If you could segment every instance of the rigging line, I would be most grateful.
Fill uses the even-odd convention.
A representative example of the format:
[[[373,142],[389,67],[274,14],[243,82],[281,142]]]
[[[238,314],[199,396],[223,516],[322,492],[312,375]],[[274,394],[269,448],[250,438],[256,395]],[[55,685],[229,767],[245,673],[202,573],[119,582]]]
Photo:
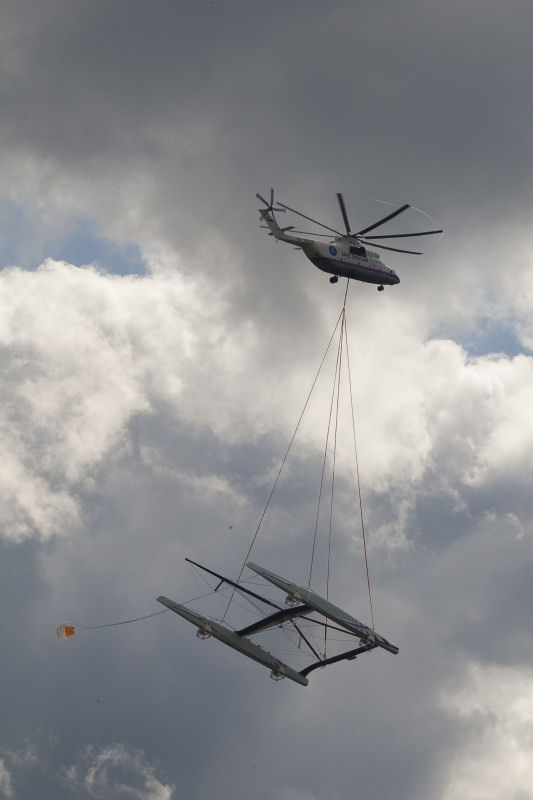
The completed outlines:
[[[335,366],[335,370],[330,405],[324,451],[318,500],[312,549],[308,583],[308,588],[310,588],[311,583],[315,552],[319,521],[319,517],[326,465],[330,434],[331,424],[335,394],[335,388],[337,380],[337,372],[339,367],[338,350]]]
[[[335,376],[330,405],[330,409],[328,419],[328,423],[325,442],[323,460],[316,515],[312,549],[308,582],[308,588],[310,588],[311,584],[318,529],[321,500],[323,488],[330,432],[331,425],[331,421],[334,399],[334,388],[336,381],[336,373],[338,366],[338,359],[335,366]]]
[[[82,630],[94,630],[98,629],[123,625],[151,618],[159,615],[165,613],[169,609],[164,609],[166,610],[154,612],[150,614],[136,618],[132,619],[99,625],[93,626],[77,625],[76,627]]]
[[[158,611],[136,618],[110,623],[99,625],[89,626],[80,624],[76,624],[76,628],[83,630],[94,630],[123,625],[152,618],[165,613],[170,610],[168,608]],[[212,594],[212,590],[209,592],[198,596],[186,601],[183,601],[182,605],[188,605],[204,598],[208,597]]]
[[[326,588],[326,599],[329,599],[329,589],[331,554],[332,530],[333,516],[335,476],[338,423],[342,362],[343,338],[345,318],[345,308],[343,305],[343,316],[341,326],[337,359],[336,382],[336,400],[335,421],[333,443],[332,476],[331,483],[330,504],[329,525],[328,546],[327,565]],[[327,639],[328,627],[326,623],[324,630],[324,658],[327,658]],[[335,382],[334,384],[333,394],[335,394]]]
[[[254,545],[267,510],[277,485],[280,476],[293,443],[315,386],[334,337],[340,321],[344,313],[344,305],[336,323],[314,379],[308,394],[301,413],[280,466],[272,488],[261,516],[247,553],[243,561],[236,583],[239,584],[241,578],[245,567]],[[224,621],[234,596],[236,589],[234,587],[222,619]],[[346,290],[344,303],[346,302]]]
[[[344,324],[345,320],[343,315],[340,334],[338,356],[338,364],[336,394],[336,407],[333,446],[333,452],[332,475],[330,501],[329,533],[328,544],[327,574],[326,585],[326,599],[329,599],[329,586],[330,570],[331,548],[334,495],[337,438],[338,426],[339,404],[341,380],[342,356],[343,344]]]
[[[183,601],[181,604],[186,606],[199,600],[202,599],[212,596],[214,592],[214,590],[210,586],[211,591],[200,595],[186,601]]]
[[[324,480],[325,470],[329,440],[332,412],[333,407],[336,378],[336,373],[338,366],[338,355],[337,358],[330,407],[324,452],[321,477],[317,507],[317,510],[313,540],[308,581],[308,588],[310,588],[311,584],[314,561],[319,520],[320,507]],[[349,279],[347,281],[343,303],[339,318],[344,316],[349,283]]]
[[[346,319],[344,321],[344,330],[346,345],[346,354],[348,370],[349,387],[352,421],[353,438],[355,458],[360,514],[365,563],[369,601],[372,625],[372,629],[375,629],[371,589],[368,562],[365,530],[359,468],[357,447],[356,438],[355,419],[354,410],[349,352],[347,329]]]

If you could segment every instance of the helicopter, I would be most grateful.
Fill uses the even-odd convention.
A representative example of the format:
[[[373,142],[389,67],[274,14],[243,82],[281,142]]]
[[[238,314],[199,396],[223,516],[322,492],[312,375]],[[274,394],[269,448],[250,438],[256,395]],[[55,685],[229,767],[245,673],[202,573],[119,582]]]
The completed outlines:
[[[350,226],[342,193],[337,193],[337,198],[346,231],[345,234],[278,201],[274,205],[274,190],[270,189],[270,203],[257,192],[256,197],[266,206],[259,209],[261,220],[269,230],[269,234],[278,240],[292,244],[301,249],[313,264],[321,270],[330,274],[330,283],[338,283],[339,276],[378,285],[378,291],[384,291],[384,285],[396,285],[401,281],[396,272],[382,261],[379,254],[369,249],[366,245],[386,250],[420,256],[421,251],[407,250],[375,243],[376,238],[380,240],[431,235],[443,233],[443,229],[384,235],[367,235],[409,209],[411,205],[405,204],[375,222],[353,233]],[[279,227],[274,213],[290,211],[291,212],[329,231],[329,234],[313,233],[295,230],[293,226]],[[331,240],[327,242],[307,237],[321,236]]]

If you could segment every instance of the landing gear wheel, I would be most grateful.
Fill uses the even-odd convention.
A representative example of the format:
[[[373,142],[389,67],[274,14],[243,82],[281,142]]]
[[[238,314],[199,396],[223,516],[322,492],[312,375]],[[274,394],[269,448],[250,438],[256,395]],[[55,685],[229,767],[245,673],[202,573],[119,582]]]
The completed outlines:
[[[382,291],[384,290],[384,286],[383,285],[379,285],[377,288],[377,290],[381,292]]]
[[[334,284],[338,282],[338,276],[336,275],[333,276],[329,278],[331,284]]]

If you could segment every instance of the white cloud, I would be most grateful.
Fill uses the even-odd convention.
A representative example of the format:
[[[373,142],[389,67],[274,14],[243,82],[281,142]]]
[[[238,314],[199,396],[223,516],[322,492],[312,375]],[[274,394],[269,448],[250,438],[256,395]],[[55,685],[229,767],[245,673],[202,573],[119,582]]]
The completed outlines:
[[[17,749],[4,749],[4,757],[0,759],[0,794],[9,800],[17,796],[13,786],[13,780],[14,774],[17,779],[24,778],[32,769],[39,765],[40,761],[37,750],[37,746],[28,740],[24,745]]]
[[[527,800],[533,797],[533,761],[531,757],[533,742],[533,672],[530,668],[477,665],[471,665],[463,686],[443,693],[442,704],[450,716],[455,719],[463,734],[457,738],[460,743],[448,766],[445,786],[440,797],[445,800]]]
[[[135,418],[164,413],[191,426],[207,426],[221,442],[251,441],[261,433],[282,431],[288,439],[312,379],[316,358],[295,360],[290,351],[273,360],[268,342],[248,319],[234,319],[228,299],[219,289],[215,297],[207,281],[185,278],[178,262],[152,253],[154,272],[146,277],[117,276],[48,260],[35,273],[12,268],[0,274],[0,340],[3,374],[0,428],[4,446],[0,480],[5,498],[1,513],[3,536],[16,542],[33,535],[44,539],[78,529],[81,521],[80,493],[90,488],[94,472],[115,447],[129,448],[128,424]],[[416,494],[424,487],[455,495],[460,506],[465,489],[484,486],[504,471],[521,485],[531,474],[533,359],[524,355],[513,358],[488,356],[471,359],[461,347],[450,340],[424,339],[423,322],[416,323],[408,311],[390,306],[385,325],[381,311],[365,309],[365,339],[353,328],[351,358],[363,489],[401,492],[402,515],[393,532],[386,521],[375,537],[403,547]],[[311,405],[302,426],[301,439],[322,448],[330,390],[321,377],[318,405]],[[339,466],[353,464],[350,423],[339,435]],[[156,466],[157,454],[145,451],[144,456]]]
[[[6,767],[3,759],[0,759],[0,792],[9,800],[14,797],[11,775]]]
[[[114,797],[131,797],[140,800],[172,800],[175,796],[175,785],[163,783],[156,777],[155,768],[147,762],[142,752],[120,743],[116,743],[99,749],[88,748],[78,764],[72,766],[65,772],[68,783],[85,790],[91,797],[109,800]]]
[[[27,741],[23,746],[15,750],[8,750],[5,752],[6,758],[12,766],[19,767],[34,767],[39,764],[39,758],[37,745],[31,741]]]
[[[43,538],[64,533],[77,525],[80,515],[75,493],[91,479],[91,470],[118,444],[132,416],[151,412],[153,404],[163,403],[185,418],[224,428],[227,424],[222,393],[204,383],[215,362],[219,365],[221,385],[232,371],[242,369],[238,356],[247,349],[236,332],[225,332],[221,326],[221,302],[202,303],[202,283],[188,284],[175,273],[139,279],[103,275],[91,268],[79,269],[65,263],[47,261],[34,273],[11,268],[0,275],[0,342],[3,365],[2,402],[0,422],[4,450],[0,476],[4,497],[2,527],[5,538],[16,540],[35,534]]]

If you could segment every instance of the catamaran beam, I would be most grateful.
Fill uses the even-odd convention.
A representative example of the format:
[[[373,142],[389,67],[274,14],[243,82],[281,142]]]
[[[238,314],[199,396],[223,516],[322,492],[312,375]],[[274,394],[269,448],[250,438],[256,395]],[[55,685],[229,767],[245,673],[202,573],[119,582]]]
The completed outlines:
[[[343,660],[351,660],[356,658],[360,654],[374,649],[374,645],[365,645],[347,652],[339,654],[312,664],[299,672],[302,677],[306,677],[310,672],[318,668],[327,666],[327,665],[339,662]]]
[[[226,583],[232,586],[237,590],[253,597],[258,600],[279,610],[283,610],[282,607],[254,592],[246,588],[226,577],[217,573],[198,563],[186,557],[184,560],[190,563],[217,578],[221,581],[217,587],[217,590],[222,583]]]
[[[301,605],[288,609],[283,609],[270,615],[263,619],[251,624],[244,628],[235,632],[241,636],[247,636],[275,626],[289,620],[304,616],[312,610],[310,606],[306,605]]]

